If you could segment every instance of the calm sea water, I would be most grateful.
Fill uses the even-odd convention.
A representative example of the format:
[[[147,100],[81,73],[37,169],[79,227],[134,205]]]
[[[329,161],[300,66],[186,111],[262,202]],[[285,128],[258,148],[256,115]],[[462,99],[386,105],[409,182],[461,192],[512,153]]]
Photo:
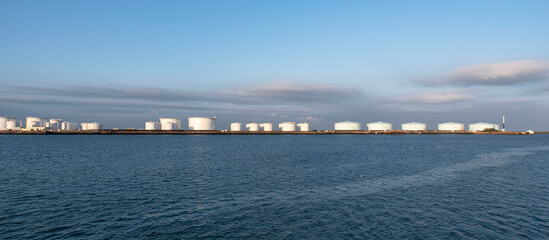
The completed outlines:
[[[276,239],[490,239],[549,238],[549,135],[521,136],[414,135],[396,136],[364,136],[348,135],[326,136],[255,136],[0,136],[0,239],[54,239],[58,238],[103,239],[257,238]]]

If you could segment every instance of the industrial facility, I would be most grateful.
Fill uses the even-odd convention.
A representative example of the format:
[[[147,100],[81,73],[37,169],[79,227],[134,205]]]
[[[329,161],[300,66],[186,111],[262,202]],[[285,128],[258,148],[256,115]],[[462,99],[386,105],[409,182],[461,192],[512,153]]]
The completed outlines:
[[[19,121],[14,118],[4,117],[0,117],[0,131],[10,130],[13,131],[43,131],[47,130],[52,131],[65,131],[78,130],[80,124],[64,121],[61,119],[52,119],[36,117],[27,117],[25,126],[24,127],[22,121]]]
[[[453,132],[458,131],[464,131],[465,129],[465,124],[461,123],[451,122],[444,122],[446,123],[442,123],[438,124],[438,130],[441,131],[449,131]]]
[[[343,122],[338,122],[334,124],[334,130],[339,131],[352,131],[361,130],[361,124],[357,122],[345,121]]]
[[[0,130],[16,130],[21,127],[21,121],[17,121],[17,119],[13,118],[4,117],[0,117]]]
[[[189,126],[189,130],[215,130],[215,127],[216,117],[190,117],[188,118]]]
[[[22,127],[22,123],[21,121],[17,121],[15,118],[1,117],[0,118],[0,130],[16,130]]]
[[[474,132],[478,132],[483,131],[486,129],[490,129],[499,130],[499,125],[497,124],[489,123],[479,122],[477,123],[469,124],[469,131]]]
[[[427,124],[423,123],[415,122],[411,122],[409,123],[405,123],[401,124],[401,129],[404,131],[426,131],[427,129]]]
[[[368,130],[373,131],[389,131],[393,130],[393,125],[392,123],[382,122],[381,121],[377,122],[369,123],[367,124]]]
[[[311,130],[310,123],[304,122],[299,123],[293,122],[283,122],[278,124],[278,131],[274,129],[274,123],[249,123],[245,124],[234,122],[230,124],[230,130],[216,130],[216,117],[188,117],[188,123],[189,129],[188,133],[191,134],[195,131],[202,131],[198,134],[215,134],[218,132],[235,132],[231,134],[249,134],[245,132],[258,132],[255,134],[327,134],[331,133],[336,134],[446,134],[450,133],[463,134],[504,134],[505,130],[500,128],[499,124],[481,122],[469,124],[467,133],[465,130],[465,123],[450,122],[438,123],[438,130],[427,130],[427,124],[419,122],[410,122],[401,124],[402,131],[393,129],[393,123],[383,122],[378,122],[366,123],[368,130],[361,130],[361,122],[355,122],[347,121],[334,123],[334,131],[326,130]],[[92,131],[91,134],[95,132],[103,130],[103,124],[96,122],[84,122],[80,124],[70,122],[55,118],[27,117],[24,126],[22,122],[10,117],[0,117],[0,131],[7,133],[20,131],[23,132],[65,132],[58,134],[62,134],[73,131]],[[177,118],[166,118],[160,117],[158,122],[154,121],[149,121],[145,123],[145,129],[140,129],[128,128],[125,130],[129,135],[128,131],[149,131],[149,134],[157,134],[153,131],[173,130],[168,134],[185,134],[185,130],[181,130],[181,119]],[[533,134],[533,130],[524,132],[512,132],[509,134],[524,133]],[[119,131],[118,128],[114,128],[108,131]],[[505,126],[505,117],[503,117],[503,126]]]
[[[78,124],[65,121],[64,121],[61,119],[50,119],[49,122],[46,122],[46,129],[51,130],[59,130],[57,131],[66,130],[77,130],[78,128]]]
[[[50,119],[46,118],[32,117],[27,117],[26,120],[26,128],[29,129],[36,128],[34,129],[44,128],[45,130],[46,125],[49,121],[48,120]]]

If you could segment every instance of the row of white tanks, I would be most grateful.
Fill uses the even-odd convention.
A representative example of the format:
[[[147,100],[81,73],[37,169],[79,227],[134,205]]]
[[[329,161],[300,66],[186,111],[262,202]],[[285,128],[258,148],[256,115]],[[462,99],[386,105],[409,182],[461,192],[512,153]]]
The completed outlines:
[[[64,130],[77,130],[79,126],[75,123],[64,121],[60,119],[53,119],[34,117],[26,117],[26,129],[33,129]],[[175,118],[160,118],[160,122],[146,122],[145,130],[181,130],[181,119]],[[215,130],[216,117],[189,117],[189,130]],[[279,131],[310,131],[310,123],[283,122],[278,125]],[[14,118],[4,117],[0,117],[0,130],[17,130],[23,128],[22,123]],[[447,122],[438,124],[438,131],[465,131],[465,123]],[[274,128],[272,123],[249,123],[244,126],[247,131],[273,131]],[[348,121],[335,123],[334,130],[361,130],[361,123]],[[381,122],[367,123],[368,130],[375,131],[389,131],[393,130],[393,123]],[[402,131],[424,131],[428,129],[426,123],[413,122],[401,124]],[[486,129],[492,129],[499,130],[498,124],[480,122],[478,123],[469,124],[469,131],[482,131]],[[103,129],[103,124],[95,122],[87,122],[79,124],[82,130],[99,130]],[[242,123],[231,123],[230,131],[243,131]]]
[[[160,118],[158,122],[150,121],[145,123],[145,130],[181,130],[181,119],[177,118]],[[188,123],[189,130],[215,130],[216,117],[188,117]]]
[[[36,117],[27,117],[26,120],[25,129],[32,130],[77,130],[80,124],[64,121],[61,119],[52,119]],[[23,128],[23,125],[21,121],[18,121],[14,118],[0,117],[0,130],[19,130]],[[102,130],[102,124],[100,123],[81,123],[81,130]]]
[[[334,124],[334,129],[343,131],[344,130],[346,131],[361,130],[361,123],[348,121],[343,121],[345,122],[338,122]],[[374,123],[369,123],[367,124],[368,130],[377,131],[386,131],[393,130],[393,125],[392,123],[380,122],[372,122]]]
[[[0,130],[15,130],[21,127],[22,126],[22,122],[20,121],[18,121],[14,118],[4,117],[0,117]]]
[[[34,117],[26,117],[26,129],[38,129],[42,128],[50,130],[78,130],[80,125],[80,130],[99,130],[103,129],[103,124],[95,122],[91,123],[85,122],[80,124],[64,121],[61,119],[53,119]]]
[[[310,123],[284,122],[283,123],[279,123],[278,127],[280,131],[310,131]],[[273,123],[247,123],[245,126],[245,130],[253,132],[260,131],[269,132],[274,130]],[[236,123],[231,123],[230,127],[230,131],[243,131],[243,123],[234,122]]]
[[[451,122],[447,122],[438,124],[438,131],[465,131],[465,124],[461,123]],[[378,122],[368,123],[367,126],[368,130],[373,131],[389,131],[393,130],[393,123],[382,122]],[[334,128],[336,130],[361,130],[361,123],[348,121],[343,122],[339,122],[335,123]],[[482,131],[485,129],[492,129],[499,130],[499,124],[487,123],[480,122],[478,123],[469,124],[469,131],[477,132],[478,131]],[[403,131],[423,131],[427,130],[427,124],[423,123],[415,122],[411,122],[409,123],[405,123],[400,126]]]

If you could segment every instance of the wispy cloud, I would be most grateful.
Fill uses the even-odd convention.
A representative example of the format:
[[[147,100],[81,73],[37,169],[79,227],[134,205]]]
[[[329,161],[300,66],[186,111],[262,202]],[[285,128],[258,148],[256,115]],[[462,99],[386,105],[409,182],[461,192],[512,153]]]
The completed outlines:
[[[540,88],[535,91],[537,92],[549,92],[549,83],[546,84]]]
[[[511,85],[529,82],[540,81],[545,80],[549,78],[549,62],[545,61],[531,60],[525,60],[521,61],[517,61],[493,63],[481,64],[462,67],[454,70],[442,76],[418,79],[412,81],[425,86],[448,85],[464,86],[479,85]]]
[[[353,98],[363,96],[361,92],[355,89],[350,88],[336,87],[331,85],[317,84],[308,84],[285,82],[278,82],[264,85],[242,88],[234,92],[228,92],[229,95],[242,97],[248,99],[277,101],[296,102],[338,102],[342,100],[352,99]]]
[[[56,88],[52,87],[20,86],[7,86],[12,89],[12,93],[28,96],[42,95],[59,97],[109,99],[127,99],[144,100],[164,102],[205,102],[239,104],[310,103],[338,102],[362,96],[361,92],[355,89],[319,84],[307,84],[284,82],[275,83],[244,88],[229,89],[218,91],[173,90],[157,88],[112,88],[81,86]]]
[[[312,112],[322,110],[329,111],[337,103],[344,103],[348,100],[363,96],[359,90],[328,85],[292,83],[284,82],[243,88],[225,89],[213,91],[176,90],[157,88],[113,88],[84,86],[64,87],[9,86],[7,86],[0,97],[1,103],[34,106],[63,106],[80,107],[84,109],[99,108],[103,111],[125,108],[143,112],[158,111],[162,109],[171,111],[214,112],[218,113],[225,112],[239,113],[264,112],[279,114],[287,114],[291,112]]]
[[[483,102],[494,103],[532,103],[536,102],[536,100],[532,98],[528,97],[502,97],[504,98],[499,98],[486,100]]]
[[[320,118],[308,116],[304,117],[302,117],[298,118],[299,121],[303,121],[310,122],[319,121],[320,119]]]
[[[468,101],[476,99],[475,97],[469,93],[462,90],[444,90],[442,91],[430,92],[413,95],[400,98],[395,102],[404,103],[409,103],[430,104],[440,104],[462,102]]]
[[[87,98],[116,99],[133,99],[157,101],[230,101],[230,99],[223,99],[231,96],[219,94],[215,92],[198,91],[173,90],[158,88],[137,88],[139,87],[121,88],[93,87],[87,86],[57,87],[18,86],[16,86],[7,86],[13,90],[10,92],[26,95],[40,95],[62,97]]]

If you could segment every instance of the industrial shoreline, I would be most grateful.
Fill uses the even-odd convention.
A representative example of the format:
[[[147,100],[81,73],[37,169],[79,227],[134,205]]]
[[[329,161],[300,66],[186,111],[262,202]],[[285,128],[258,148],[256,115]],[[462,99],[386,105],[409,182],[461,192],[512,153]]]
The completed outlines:
[[[188,131],[182,129],[182,119],[178,118],[168,118],[160,117],[159,122],[151,121],[145,122],[145,129],[131,128],[125,128],[126,132],[112,132],[122,130],[118,128],[104,129],[102,123],[94,122],[84,122],[79,124],[58,119],[53,119],[37,117],[27,117],[25,127],[23,127],[23,122],[14,118],[6,117],[0,117],[0,131],[8,130],[14,132],[36,132],[39,134],[56,134],[62,131],[66,134],[98,134],[191,134],[311,134],[403,134],[407,134],[460,133],[465,131],[465,123],[450,122],[438,123],[438,130],[427,130],[427,123],[413,122],[401,123],[401,130],[396,130],[393,123],[379,121],[375,122],[367,123],[367,130],[362,128],[360,122],[343,121],[334,123],[334,130],[312,130],[309,122],[283,122],[278,124],[278,130],[285,133],[280,133],[275,130],[275,124],[267,122],[262,123],[254,122],[245,124],[233,121],[230,125],[230,130],[216,130],[216,117],[188,117]],[[480,122],[469,124],[468,132],[505,132],[505,115],[502,119],[503,127],[500,131],[499,124]],[[523,134],[522,132],[510,132],[505,135],[513,134],[511,135]],[[524,133],[533,135],[533,131],[529,130]],[[147,132],[137,132],[144,129]],[[224,133],[228,131],[232,133]]]
[[[526,131],[490,132],[453,131],[424,130],[426,131],[410,131],[394,130],[382,131],[360,130],[331,130],[309,131],[238,131],[216,130],[122,130],[105,129],[101,130],[84,130],[64,131],[50,130],[28,131],[0,131],[0,134],[5,135],[406,135],[439,134],[461,134],[484,135],[534,135]],[[549,134],[549,131],[543,131],[534,133],[538,134]]]

